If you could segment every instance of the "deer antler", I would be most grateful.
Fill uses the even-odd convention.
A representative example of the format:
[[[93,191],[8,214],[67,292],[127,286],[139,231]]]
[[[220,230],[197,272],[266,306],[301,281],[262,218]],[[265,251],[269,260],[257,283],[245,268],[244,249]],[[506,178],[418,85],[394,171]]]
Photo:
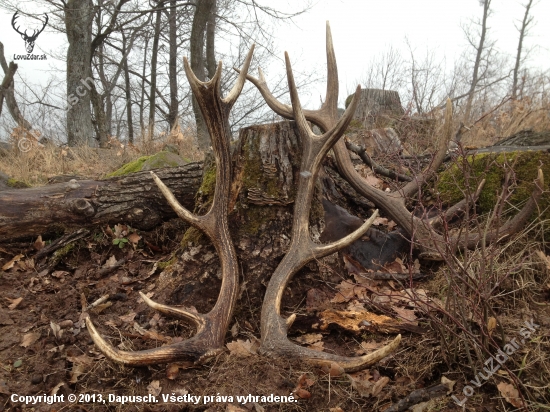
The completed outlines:
[[[445,116],[445,123],[442,135],[439,139],[436,153],[429,167],[400,189],[389,193],[370,186],[355,169],[343,140],[337,141],[332,148],[339,171],[355,190],[379,207],[385,215],[393,220],[404,229],[416,249],[420,251],[423,258],[437,260],[441,258],[441,252],[446,241],[440,234],[436,233],[429,220],[421,219],[415,216],[406,208],[405,200],[416,193],[436,172],[444,160],[449,142],[452,136],[452,104],[448,99]],[[327,77],[327,91],[325,100],[319,110],[303,110],[304,117],[325,131],[333,127],[337,121],[338,78],[337,67],[329,23],[327,21],[326,30]],[[524,224],[535,209],[543,189],[543,171],[539,170],[532,195],[519,213],[501,227],[488,232],[485,237],[487,241],[500,240],[518,231]],[[272,94],[260,68],[259,79],[247,74],[247,79],[256,86],[271,109],[281,116],[291,120],[295,118],[292,107],[281,103]],[[469,234],[464,237],[451,237],[450,241],[459,248],[472,248],[479,244],[480,238],[478,234]],[[463,201],[452,210],[466,209],[472,203],[476,201],[476,195],[471,198]],[[478,196],[481,188],[477,189]]]
[[[188,60],[184,59],[185,71],[204,118],[211,137],[216,164],[216,185],[212,204],[208,212],[202,216],[197,216],[181,206],[168,187],[151,171],[153,179],[178,216],[197,228],[204,231],[213,243],[219,256],[222,272],[222,281],[220,293],[213,309],[206,314],[197,314],[183,309],[168,306],[154,302],[140,292],[141,296],[149,306],[163,313],[189,321],[196,325],[198,333],[190,339],[167,346],[136,352],[121,351],[111,346],[99,335],[90,318],[85,319],[90,334],[95,343],[106,356],[118,362],[133,366],[163,363],[181,360],[191,360],[199,363],[222,350],[226,332],[233,313],[238,291],[238,263],[236,253],[230,235],[227,216],[228,212],[231,178],[230,140],[228,119],[230,110],[242,90],[254,50],[252,46],[245,61],[242,71],[235,85],[226,98],[222,98],[220,86],[222,66],[221,61],[213,78],[207,82],[202,82],[196,78],[189,65]]]
[[[292,104],[293,116],[296,121],[301,139],[302,149],[302,158],[297,191],[294,207],[293,225],[289,250],[271,277],[264,299],[261,316],[261,351],[267,355],[287,356],[320,362],[337,362],[347,371],[359,370],[378,361],[396,349],[401,339],[401,335],[397,336],[392,343],[370,354],[355,359],[312,350],[294,344],[287,339],[287,331],[297,315],[291,315],[288,319],[281,318],[280,311],[283,292],[286,286],[296,272],[312,259],[318,259],[333,253],[359,239],[368,229],[378,214],[377,210],[359,229],[339,240],[325,245],[313,243],[309,233],[309,215],[315,182],[324,156],[342,135],[352,118],[360,95],[360,87],[357,88],[354,98],[342,118],[329,130],[321,136],[317,136],[310,130],[301,108],[288,56],[285,52],[287,75]]]

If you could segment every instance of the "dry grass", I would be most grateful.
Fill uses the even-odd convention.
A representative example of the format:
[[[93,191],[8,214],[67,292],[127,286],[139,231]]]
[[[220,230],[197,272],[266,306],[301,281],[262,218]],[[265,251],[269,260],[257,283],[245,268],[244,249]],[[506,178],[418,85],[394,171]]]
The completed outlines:
[[[179,127],[168,135],[162,134],[149,141],[142,141],[135,145],[131,144],[125,145],[113,137],[109,143],[109,148],[95,148],[84,146],[75,147],[57,146],[53,144],[41,145],[33,134],[19,128],[14,129],[11,138],[11,148],[0,164],[0,171],[12,178],[31,186],[38,186],[46,184],[50,178],[60,175],[74,175],[92,179],[98,179],[119,168],[124,164],[140,157],[153,154],[159,152],[168,144],[176,147],[181,156],[188,161],[201,161],[204,156],[194,142],[194,137],[191,130],[182,131]]]

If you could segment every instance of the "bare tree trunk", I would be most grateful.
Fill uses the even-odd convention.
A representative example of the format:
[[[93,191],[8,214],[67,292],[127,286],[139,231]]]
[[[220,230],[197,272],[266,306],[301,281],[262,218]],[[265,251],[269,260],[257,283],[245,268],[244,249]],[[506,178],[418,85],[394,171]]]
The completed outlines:
[[[154,34],[151,61],[151,79],[149,101],[148,135],[148,139],[150,142],[153,138],[155,123],[156,99],[156,91],[157,69],[158,50],[160,34],[161,16],[162,14],[161,9],[163,5],[163,1],[162,0],[157,3],[158,8],[156,15]]]
[[[26,120],[20,111],[15,98],[14,87],[14,76],[18,66],[12,62],[8,65],[4,53],[4,46],[0,41],[0,64],[4,72],[5,76],[0,93],[0,115],[2,110],[3,100],[5,101],[11,116],[17,122],[18,126],[30,131],[32,129],[32,125]],[[14,68],[12,70],[11,68],[13,64]],[[11,70],[13,73],[10,74]]]
[[[208,23],[211,19],[211,15],[215,13],[216,0],[198,0],[193,20],[190,43],[190,63],[193,71],[199,80],[205,80],[205,35]],[[197,139],[198,145],[201,150],[207,150],[210,146],[210,141],[203,117],[199,107],[193,96],[193,108],[197,130]],[[210,44],[212,56],[214,51],[214,43]],[[214,38],[212,33],[212,39]]]
[[[520,34],[519,39],[515,64],[513,72],[512,97],[512,99],[517,99],[518,83],[519,73],[521,61],[521,56],[523,47],[523,43],[524,39],[527,34],[527,29],[529,24],[533,21],[533,17],[529,15],[530,9],[534,0],[530,0],[525,7],[525,12],[521,27],[519,30]]]
[[[481,28],[479,42],[476,48],[476,58],[474,64],[473,72],[464,115],[464,122],[468,122],[470,118],[474,96],[479,80],[479,71],[481,63],[483,51],[484,51],[487,29],[487,19],[489,14],[490,6],[492,0],[481,0],[483,7],[483,16],[481,24]]]
[[[145,112],[145,83],[146,69],[148,62],[147,52],[148,52],[149,37],[147,37],[145,41],[144,50],[142,72],[141,81],[140,98],[139,113],[140,117],[141,137],[143,140],[147,135],[147,130],[145,124],[144,118]]]
[[[207,23],[206,32],[206,66],[208,77],[211,78],[213,77],[216,71],[217,67],[217,63],[215,57],[215,41],[216,19],[216,10],[217,6],[215,0],[214,4],[211,9]]]
[[[94,125],[95,125],[98,143],[100,148],[104,148],[108,147],[108,133],[106,127],[106,115],[104,109],[103,99],[102,95],[98,93],[94,85],[93,84],[90,91],[91,95],[91,99],[94,110],[95,118]]]
[[[68,101],[67,124],[68,142],[69,146],[86,145],[93,139],[93,132],[90,101],[90,85],[93,81],[91,74],[91,54],[93,10],[94,6],[92,0],[68,0],[64,8],[65,14],[66,33],[69,44],[67,52],[67,91]]]
[[[176,0],[170,0],[169,19],[169,74],[170,96],[170,104],[168,116],[168,122],[171,131],[175,127],[178,117],[178,107],[177,62],[177,27]]]
[[[123,61],[123,65],[125,84],[126,111],[127,118],[128,138],[128,142],[133,145],[134,141],[133,118],[132,113],[131,88],[129,73],[128,68],[128,58],[127,43],[126,38],[123,33],[122,37],[123,43],[123,50],[124,56]]]

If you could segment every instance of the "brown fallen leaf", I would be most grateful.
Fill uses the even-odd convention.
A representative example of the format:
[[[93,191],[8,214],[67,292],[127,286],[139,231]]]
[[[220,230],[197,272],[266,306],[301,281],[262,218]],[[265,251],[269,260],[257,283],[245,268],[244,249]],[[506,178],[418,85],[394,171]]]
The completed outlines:
[[[497,386],[501,394],[505,399],[508,403],[512,404],[515,408],[520,408],[525,407],[520,397],[517,389],[513,385],[504,382],[500,382]]]
[[[172,342],[172,338],[163,335],[154,330],[147,330],[143,328],[136,322],[134,322],[133,327],[137,332],[145,338],[148,339],[161,341],[165,342],[170,343]]]
[[[412,323],[416,326],[418,324],[416,314],[415,316],[414,310],[404,308],[395,306],[392,306],[392,309],[396,312],[399,317],[400,318],[407,322]]]
[[[36,240],[33,245],[35,249],[35,250],[39,251],[43,249],[45,245],[45,243],[42,239],[41,235],[40,234]]]
[[[135,245],[141,240],[141,236],[140,236],[136,233],[131,233],[127,238],[129,241],[130,242]]]
[[[73,364],[73,366],[70,374],[70,378],[69,382],[73,384],[77,383],[78,379],[78,377],[82,375],[86,372],[87,368],[87,366],[83,364]]]
[[[321,368],[322,372],[326,374],[331,376],[332,377],[337,377],[342,375],[346,372],[344,370],[338,363],[334,362],[330,362],[330,364],[323,364]]]
[[[23,254],[19,254],[14,257],[8,262],[2,266],[2,270],[5,271],[6,271],[14,267],[15,263],[21,260],[24,256]]]
[[[135,317],[137,316],[136,312],[131,312],[125,315],[119,316],[118,317],[124,322],[129,323],[133,322]]]
[[[21,297],[14,299],[6,298],[7,300],[11,302],[9,306],[8,305],[8,309],[13,310],[20,304],[23,299],[23,297]]]
[[[173,380],[177,377],[179,373],[179,369],[188,369],[194,367],[194,362],[184,361],[182,362],[178,362],[172,363],[167,365],[166,370],[166,375],[168,379]]]
[[[159,396],[161,392],[162,388],[161,386],[160,388],[160,384],[159,380],[154,380],[156,381],[152,381],[147,387],[148,393],[154,396]]]
[[[63,333],[63,331],[59,325],[52,321],[50,321],[50,326],[56,339],[58,339],[62,337]]]
[[[294,394],[300,398],[304,399],[308,399],[311,397],[311,393],[305,389],[313,385],[316,382],[312,379],[308,378],[308,374],[305,374],[301,375],[298,381],[298,385],[296,387],[293,391]]]
[[[13,394],[12,393],[12,391],[10,391],[8,386],[5,380],[0,380],[0,394],[9,395]]]
[[[26,333],[22,338],[22,342],[21,340],[20,346],[26,348],[33,344],[34,343],[41,337],[41,333]]]
[[[343,303],[348,302],[352,299],[356,298],[362,299],[366,299],[367,295],[367,290],[365,287],[361,286],[349,281],[343,281],[335,288],[339,290],[331,300],[332,303]]]
[[[370,397],[372,393],[372,389],[375,384],[369,380],[373,378],[369,370],[365,370],[354,373],[347,374],[347,377],[351,380],[352,386],[358,392],[361,397]]]
[[[497,322],[496,318],[492,317],[489,317],[487,323],[487,327],[489,335],[490,337],[495,329],[497,326]]]
[[[305,334],[296,338],[295,340],[300,343],[310,345],[314,343],[318,342],[322,340],[322,334],[316,334],[312,333],[310,334]]]
[[[103,268],[108,268],[116,266],[117,260],[113,254],[108,260],[104,263]]]
[[[253,343],[249,340],[244,341],[239,339],[232,342],[227,343],[227,347],[230,351],[231,355],[242,356],[246,357],[256,355],[259,347],[259,342],[255,339]]]
[[[383,342],[369,341],[370,342],[363,341],[360,343],[360,347],[356,352],[357,355],[361,355],[369,353],[381,348],[385,345]]]

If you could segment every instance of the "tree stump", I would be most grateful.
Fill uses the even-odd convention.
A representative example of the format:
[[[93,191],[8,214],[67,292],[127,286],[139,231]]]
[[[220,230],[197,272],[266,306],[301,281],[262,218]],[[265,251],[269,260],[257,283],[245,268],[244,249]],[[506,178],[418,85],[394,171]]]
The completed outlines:
[[[360,121],[367,130],[379,128],[392,127],[394,117],[400,117],[404,114],[399,95],[397,91],[376,89],[362,89],[361,98],[353,118]],[[352,94],[346,100],[346,109],[352,99]]]

